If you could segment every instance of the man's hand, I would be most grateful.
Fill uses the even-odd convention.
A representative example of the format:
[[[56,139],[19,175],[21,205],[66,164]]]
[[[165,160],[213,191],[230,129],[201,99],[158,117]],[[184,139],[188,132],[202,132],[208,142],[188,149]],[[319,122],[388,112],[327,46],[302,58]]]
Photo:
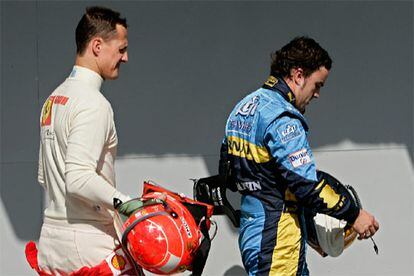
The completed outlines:
[[[358,239],[367,239],[371,237],[377,232],[379,228],[379,224],[375,217],[366,211],[362,209],[361,209],[359,214],[353,225],[353,228],[359,235]]]
[[[121,204],[117,209],[119,213],[128,217],[134,213],[135,211],[143,206],[143,202],[139,199],[132,199]]]
[[[118,206],[117,209],[119,213],[128,217],[134,213],[136,211],[144,206],[146,201],[149,200],[144,198],[137,198],[130,200],[127,201]],[[154,198],[160,200],[165,201],[167,197],[167,193],[161,193]]]

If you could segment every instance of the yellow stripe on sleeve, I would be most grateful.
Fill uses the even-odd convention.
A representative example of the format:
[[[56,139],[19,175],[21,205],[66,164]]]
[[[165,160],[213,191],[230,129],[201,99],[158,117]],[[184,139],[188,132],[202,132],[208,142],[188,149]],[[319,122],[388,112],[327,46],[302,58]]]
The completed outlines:
[[[330,209],[334,207],[340,200],[340,195],[337,194],[329,185],[325,185],[321,191],[319,195],[322,198],[323,202],[327,204],[327,208]]]

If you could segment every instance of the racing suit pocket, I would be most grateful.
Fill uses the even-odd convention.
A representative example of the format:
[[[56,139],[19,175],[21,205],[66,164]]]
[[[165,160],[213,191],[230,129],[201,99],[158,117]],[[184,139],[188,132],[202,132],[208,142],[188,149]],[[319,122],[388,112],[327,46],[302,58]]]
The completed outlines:
[[[95,266],[105,259],[107,256],[113,252],[117,245],[117,240],[115,235],[109,227],[105,231],[99,232],[94,232],[79,230],[75,230],[74,237],[76,248],[77,254],[80,258],[82,266],[86,266],[91,267]]]
[[[42,227],[41,233],[39,241],[38,260],[39,268],[43,271],[57,275],[66,275],[77,269],[81,266],[81,262],[75,243],[75,232],[71,229],[64,229],[44,224]]]

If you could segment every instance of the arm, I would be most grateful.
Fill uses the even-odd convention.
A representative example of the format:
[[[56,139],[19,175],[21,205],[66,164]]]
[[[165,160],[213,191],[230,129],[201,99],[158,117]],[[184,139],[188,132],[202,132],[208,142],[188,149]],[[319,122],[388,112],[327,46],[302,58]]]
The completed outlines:
[[[230,163],[230,159],[228,155],[228,145],[227,138],[225,137],[222,142],[220,153],[219,167],[218,169],[221,180],[225,183],[226,187],[230,189],[231,191],[235,192],[237,191],[237,187],[235,183],[234,178],[232,174]]]
[[[351,224],[355,221],[359,213],[359,209],[347,195],[342,194],[334,189],[324,175],[317,172],[312,152],[308,143],[306,133],[301,121],[297,118],[289,116],[284,116],[279,118],[269,125],[265,134],[265,142],[275,160],[277,167],[289,190],[293,193],[297,200],[305,206],[314,210],[317,212],[326,214],[339,219],[344,219]]]
[[[87,201],[102,205],[109,209],[113,209],[113,198],[118,198],[126,202],[128,198],[117,190],[101,176],[97,172],[97,166],[106,142],[110,134],[111,127],[113,123],[112,114],[112,110],[109,104],[104,102],[99,106],[96,104],[80,108],[71,123],[71,128],[69,132],[68,142],[65,165],[66,170],[65,175],[67,193]]]
[[[40,141],[39,150],[38,168],[38,181],[40,185],[44,188],[45,188],[44,174],[43,165],[42,148],[42,144]]]

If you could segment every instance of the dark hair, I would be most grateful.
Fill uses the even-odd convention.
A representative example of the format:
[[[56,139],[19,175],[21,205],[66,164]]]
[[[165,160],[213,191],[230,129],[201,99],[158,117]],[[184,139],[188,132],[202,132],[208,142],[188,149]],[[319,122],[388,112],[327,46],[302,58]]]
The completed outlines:
[[[87,45],[92,38],[96,36],[99,36],[106,40],[116,34],[116,25],[119,24],[127,28],[126,18],[120,18],[120,13],[104,7],[93,6],[86,8],[86,13],[82,17],[77,26],[76,31],[76,37],[77,53],[82,54],[85,50]]]
[[[272,54],[271,75],[275,76],[286,77],[290,75],[291,69],[298,68],[303,68],[305,78],[323,66],[328,70],[330,70],[332,65],[332,61],[328,54],[314,39],[307,37],[296,37],[291,41],[280,49],[273,53]]]

